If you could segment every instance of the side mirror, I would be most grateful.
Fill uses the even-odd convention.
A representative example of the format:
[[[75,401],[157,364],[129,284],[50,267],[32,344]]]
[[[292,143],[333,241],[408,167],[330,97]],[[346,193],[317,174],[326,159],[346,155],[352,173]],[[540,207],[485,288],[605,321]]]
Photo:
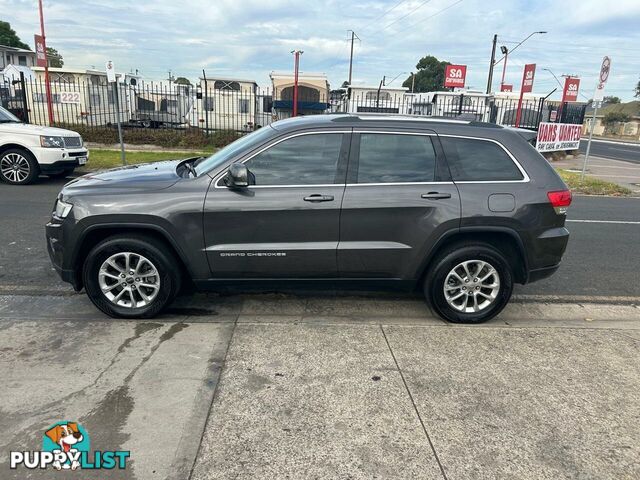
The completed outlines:
[[[247,187],[249,184],[249,172],[245,164],[241,163],[233,163],[230,167],[224,179],[225,185],[230,188],[236,188]]]

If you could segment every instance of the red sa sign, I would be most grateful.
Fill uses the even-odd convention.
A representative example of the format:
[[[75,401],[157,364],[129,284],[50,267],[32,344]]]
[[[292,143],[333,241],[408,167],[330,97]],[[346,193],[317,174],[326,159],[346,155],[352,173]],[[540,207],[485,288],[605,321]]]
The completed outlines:
[[[562,102],[572,102],[577,101],[578,93],[579,89],[580,79],[571,77],[567,77],[565,80],[565,83],[563,91]]]
[[[447,65],[445,70],[445,74],[444,87],[456,87],[460,88],[464,87],[465,83],[467,65]]]
[[[45,49],[45,45],[44,40],[42,36],[36,34],[34,36],[36,56],[36,65],[39,67],[47,67],[47,61]]]
[[[524,68],[523,78],[522,83],[521,92],[528,93],[532,92],[535,73],[536,64],[526,64]]]

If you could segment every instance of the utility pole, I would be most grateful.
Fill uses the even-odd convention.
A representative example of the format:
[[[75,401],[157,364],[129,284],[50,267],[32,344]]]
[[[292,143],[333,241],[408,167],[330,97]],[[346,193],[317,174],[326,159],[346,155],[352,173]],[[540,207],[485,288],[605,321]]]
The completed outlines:
[[[351,40],[350,53],[349,70],[348,81],[349,85],[351,85],[352,79],[352,67],[353,59],[354,41],[356,38],[360,41],[359,37],[356,35],[354,31],[351,31]]]
[[[48,63],[45,32],[43,10],[42,0],[39,0],[39,11],[41,31],[42,41],[44,52],[44,56],[45,64],[44,68],[45,74],[45,85],[47,101],[48,113],[48,117],[50,126],[53,126],[54,122],[54,118],[52,104],[52,100],[49,76]]]
[[[411,93],[414,93],[415,81],[415,73],[411,71],[412,79]]]
[[[492,46],[492,50],[488,78],[486,92],[487,94],[491,93],[492,85],[493,70],[495,61],[495,55],[498,35],[494,34]]]
[[[299,58],[303,51],[299,50],[294,50],[290,53],[294,54],[294,80],[293,103],[293,114],[292,112],[293,117],[296,117],[298,113],[298,87],[299,65]]]

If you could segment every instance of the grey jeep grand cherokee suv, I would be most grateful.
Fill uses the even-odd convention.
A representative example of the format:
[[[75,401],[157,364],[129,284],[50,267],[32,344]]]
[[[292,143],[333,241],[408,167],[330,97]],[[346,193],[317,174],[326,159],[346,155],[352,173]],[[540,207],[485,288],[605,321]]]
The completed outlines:
[[[454,120],[388,116],[324,115],[283,120],[251,133],[206,158],[194,158],[121,168],[77,178],[65,186],[58,197],[51,221],[46,225],[47,247],[56,271],[79,292],[83,287],[94,304],[107,315],[130,318],[155,316],[175,298],[185,280],[201,290],[261,281],[271,289],[286,282],[332,285],[390,285],[423,289],[432,309],[449,321],[474,323],[490,319],[501,311],[510,298],[514,282],[525,283],[547,277],[557,269],[568,240],[564,214],[571,201],[571,192],[551,167],[527,142],[523,132],[490,124]]]

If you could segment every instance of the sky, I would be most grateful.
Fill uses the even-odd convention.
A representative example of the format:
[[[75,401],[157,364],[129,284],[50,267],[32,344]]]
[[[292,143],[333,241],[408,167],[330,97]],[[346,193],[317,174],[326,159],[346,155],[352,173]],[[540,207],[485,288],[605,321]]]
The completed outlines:
[[[292,71],[293,65],[292,49],[302,50],[301,72],[326,72],[333,89],[338,87],[348,78],[350,29],[360,37],[354,47],[353,84],[378,85],[383,76],[394,86],[400,86],[422,56],[432,55],[455,64],[468,65],[466,87],[485,90],[493,35],[498,34],[498,44],[512,48],[533,31],[548,31],[533,36],[509,56],[505,81],[519,90],[524,63],[537,63],[534,93],[548,93],[558,86],[558,92],[551,98],[559,98],[561,89],[548,68],[562,81],[561,74],[581,76],[581,100],[592,97],[603,56],[608,55],[613,60],[605,94],[618,96],[624,101],[633,100],[634,88],[640,78],[640,0],[370,0],[356,1],[313,0],[156,0],[152,2],[140,0],[44,0],[47,43],[60,51],[68,67],[104,69],[106,60],[112,60],[119,72],[137,70],[148,80],[168,79],[170,69],[173,76],[184,76],[194,81],[205,70],[208,77],[228,77],[256,80],[260,86],[268,86],[270,71]],[[0,20],[9,21],[23,41],[31,45],[39,24],[36,0],[0,0]],[[499,85],[502,69],[501,63],[494,72],[494,89]]]

